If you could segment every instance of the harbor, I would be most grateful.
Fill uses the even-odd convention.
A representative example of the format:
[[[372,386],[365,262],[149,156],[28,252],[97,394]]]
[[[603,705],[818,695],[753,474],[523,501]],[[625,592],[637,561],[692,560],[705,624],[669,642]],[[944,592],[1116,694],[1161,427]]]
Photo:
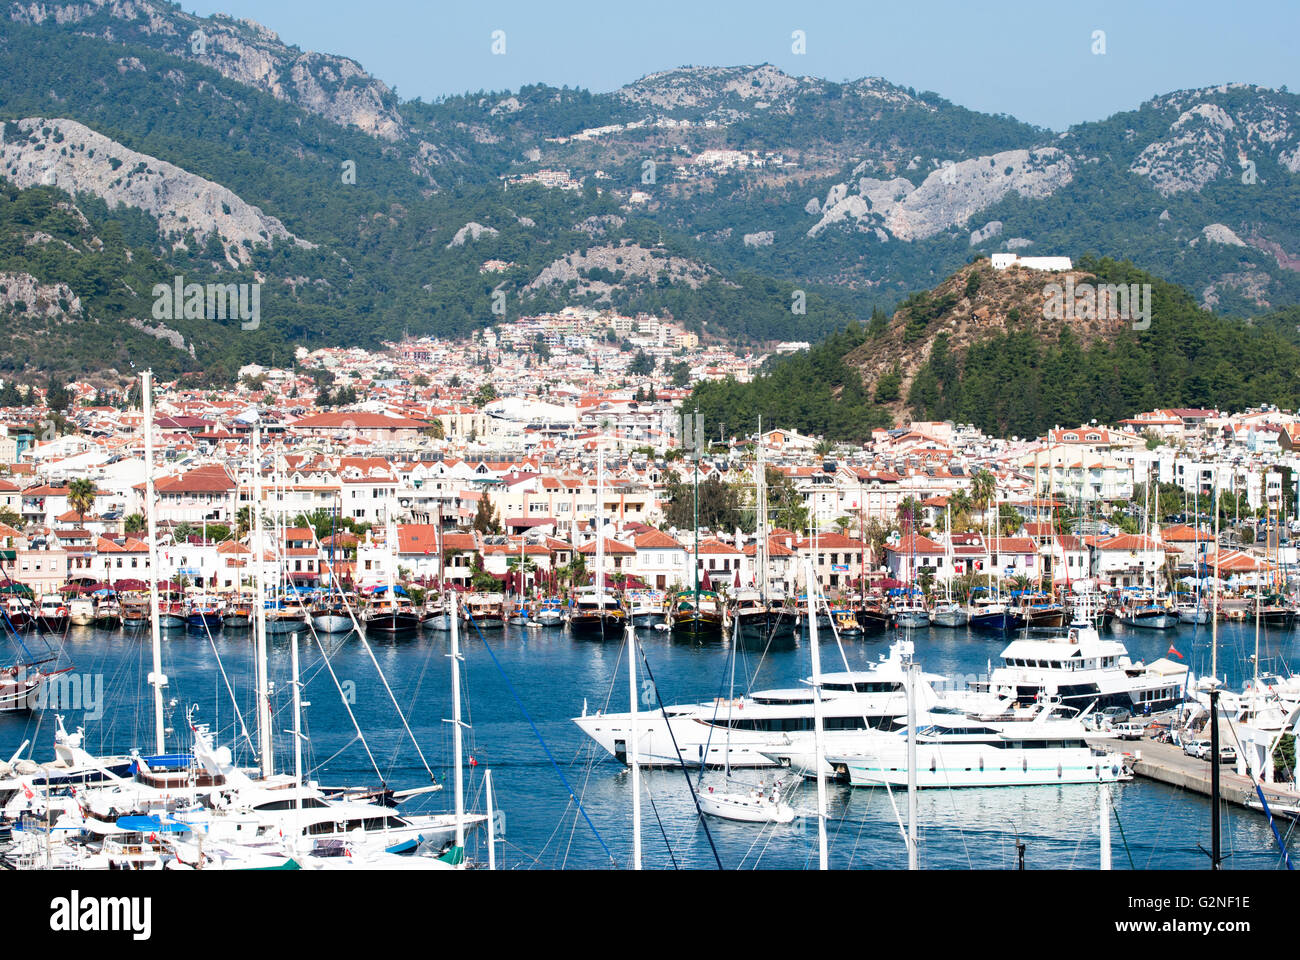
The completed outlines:
[[[470,631],[463,637],[466,729],[464,770],[469,807],[482,809],[483,771],[490,768],[498,806],[498,867],[513,869],[625,867],[631,862],[629,769],[596,747],[572,721],[579,712],[626,707],[626,644],[560,629],[538,630],[508,624],[495,631]],[[303,767],[322,783],[367,783],[407,791],[428,782],[392,703],[400,703],[447,791],[453,781],[451,731],[439,720],[453,711],[445,681],[449,636],[426,631],[404,640],[370,638],[370,645],[394,692],[390,698],[357,634],[301,638],[308,742]],[[919,866],[928,869],[1016,869],[1018,843],[1026,844],[1026,869],[1097,869],[1099,792],[1095,783],[1056,786],[925,789],[918,798]],[[817,866],[815,784],[773,768],[735,771],[734,780],[768,787],[784,779],[784,798],[798,816],[791,824],[745,824],[699,817],[681,770],[640,770],[647,827],[644,856],[646,868],[800,868]],[[7,745],[30,739],[45,754],[56,708],[85,732],[85,747],[97,755],[127,754],[140,745],[137,718],[150,693],[140,666],[149,661],[147,638],[88,627],[68,630],[65,651],[89,677],[102,677],[103,697],[85,712],[66,700],[29,715],[0,714],[0,735]],[[184,724],[186,705],[245,761],[256,759],[251,745],[239,739],[235,707],[250,717],[255,711],[251,637],[246,632],[183,630],[165,636],[161,658],[177,703],[165,703],[167,734]],[[703,644],[648,629],[637,640],[654,675],[652,702],[710,701],[732,671],[733,648],[738,689],[796,688],[808,670],[808,638],[797,635],[779,649],[747,650],[723,639]],[[1116,869],[1201,869],[1209,830],[1209,801],[1188,786],[1152,780],[1135,767],[1138,777],[1112,785]],[[834,783],[826,785],[830,867],[903,869],[908,861],[894,804],[903,804],[901,791]],[[920,665],[957,683],[983,680],[1004,645],[971,630],[909,630]],[[1224,836],[1233,869],[1278,867],[1277,847],[1267,820],[1258,810],[1224,806]],[[840,641],[822,637],[828,667],[868,669],[886,654],[894,637]],[[268,644],[275,717],[289,709],[290,637]],[[1167,651],[1170,638],[1160,632],[1115,629],[1133,659],[1149,662]],[[689,772],[694,790],[722,789],[728,780],[720,769]],[[1253,631],[1226,624],[1219,638],[1227,651],[1253,644]],[[1225,683],[1239,683],[1250,675],[1245,658],[1223,656]],[[1296,652],[1293,634],[1267,636],[1269,654],[1288,658]],[[481,826],[467,837],[468,856],[481,866],[487,862]],[[278,757],[292,756],[293,735],[277,722],[274,743]],[[1195,660],[1204,657],[1190,641],[1204,634],[1186,626],[1178,640]],[[365,732],[379,767],[359,748],[349,710]],[[219,671],[223,666],[238,696],[232,704]],[[1155,743],[1122,744],[1150,756]],[[445,811],[449,795],[433,794],[430,803]],[[73,689],[65,682],[50,691],[66,698]],[[1189,759],[1185,769],[1206,769],[1206,761]]]

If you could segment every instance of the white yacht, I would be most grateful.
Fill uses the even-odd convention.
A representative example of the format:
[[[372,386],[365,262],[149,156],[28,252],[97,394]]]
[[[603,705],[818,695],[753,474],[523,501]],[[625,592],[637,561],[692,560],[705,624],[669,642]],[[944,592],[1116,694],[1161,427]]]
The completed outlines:
[[[813,742],[813,689],[807,679],[801,687],[758,691],[746,697],[667,706],[664,710],[639,711],[637,717],[639,766],[698,766],[762,767],[779,763],[764,753],[778,737],[786,737],[794,747]],[[893,728],[895,719],[907,715],[903,657],[912,655],[913,642],[901,639],[892,645],[888,655],[866,670],[822,674],[823,725],[827,732]],[[606,751],[621,762],[626,762],[629,713],[584,714],[573,721]],[[939,704],[941,699],[933,684],[945,678],[925,673],[917,683],[917,701],[924,709]]]
[[[916,732],[916,783],[919,788],[1018,786],[1079,783],[1113,782],[1130,777],[1118,752],[1089,746],[1084,737],[1091,736],[1076,711],[1045,702],[1030,719],[953,714],[946,717],[932,712]],[[869,753],[844,757],[829,757],[829,763],[853,786],[907,787],[909,781],[907,733],[877,743]]]
[[[1189,668],[1163,658],[1150,664],[1132,662],[1123,643],[1111,639],[1103,640],[1095,628],[1075,622],[1060,636],[1040,636],[1012,641],[1001,653],[1002,665],[993,670],[987,683],[972,684],[972,689],[1022,704],[1031,704],[1041,696],[1059,696],[1063,705],[1080,710],[1123,707],[1136,716],[1174,708],[1183,700]]]

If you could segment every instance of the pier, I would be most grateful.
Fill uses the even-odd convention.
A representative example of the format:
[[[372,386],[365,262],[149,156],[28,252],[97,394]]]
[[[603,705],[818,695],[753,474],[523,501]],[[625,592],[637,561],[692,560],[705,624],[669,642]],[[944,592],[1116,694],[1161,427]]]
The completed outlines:
[[[1211,792],[1211,769],[1209,761],[1186,755],[1180,746],[1144,738],[1133,752],[1132,768],[1135,775],[1209,797]],[[1261,812],[1258,795],[1251,779],[1236,772],[1234,765],[1220,764],[1220,795],[1224,801]],[[1273,814],[1295,818],[1300,815],[1300,793],[1283,784],[1261,784],[1262,790]]]

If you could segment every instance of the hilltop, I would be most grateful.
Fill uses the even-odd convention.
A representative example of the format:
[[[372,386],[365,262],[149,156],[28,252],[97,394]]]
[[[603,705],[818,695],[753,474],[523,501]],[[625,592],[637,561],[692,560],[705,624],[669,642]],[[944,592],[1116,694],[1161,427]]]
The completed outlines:
[[[879,311],[867,325],[853,325],[810,350],[770,361],[764,374],[748,385],[723,380],[698,384],[692,396],[708,422],[727,422],[739,435],[759,420],[836,440],[863,442],[874,430],[911,419],[959,421],[1000,436],[1031,436],[1059,423],[1112,422],[1155,407],[1238,408],[1255,401],[1292,409],[1300,406],[1300,352],[1295,333],[1283,333],[1289,312],[1250,323],[1204,311],[1190,293],[1126,263],[1087,257],[1071,271],[993,270],[986,260],[977,261],[905,301],[890,317]],[[1073,285],[1078,297],[1105,284],[1149,287],[1149,320],[1044,315],[1049,284]]]

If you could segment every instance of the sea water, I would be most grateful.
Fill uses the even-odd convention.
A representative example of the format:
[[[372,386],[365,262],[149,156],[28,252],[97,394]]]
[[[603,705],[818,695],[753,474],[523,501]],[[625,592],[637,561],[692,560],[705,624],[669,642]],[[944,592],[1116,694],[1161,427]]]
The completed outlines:
[[[622,637],[602,641],[572,637],[563,629],[509,628],[461,637],[467,807],[482,813],[484,771],[491,768],[498,827],[497,866],[514,869],[627,867],[632,852],[630,772],[592,744],[571,721],[584,710],[628,710],[627,668]],[[452,810],[449,634],[426,632],[405,639],[363,642],[355,635],[300,638],[308,776],[326,785],[384,785],[397,790],[427,785],[431,774],[445,789],[405,803],[407,813]],[[1099,862],[1099,790],[1083,785],[922,791],[919,797],[919,864],[929,869],[1016,868],[1020,843],[1029,869],[1096,869]],[[103,686],[99,704],[54,704],[31,714],[0,714],[0,753],[7,760],[26,738],[36,761],[50,758],[56,711],[70,730],[85,724],[87,750],[105,753],[154,753],[149,633],[74,628],[49,642],[60,663]],[[806,868],[817,864],[817,822],[810,816],[789,825],[752,825],[698,817],[691,789],[724,786],[723,771],[644,770],[642,774],[644,864],[649,868]],[[252,633],[189,631],[164,635],[163,654],[168,752],[187,749],[189,722],[206,724],[242,765],[257,765]],[[1210,830],[1208,799],[1149,781],[1135,780],[1113,787],[1112,859],[1116,869],[1204,868]],[[829,786],[829,859],[834,868],[903,869],[907,861],[900,820],[907,808],[903,791]],[[733,680],[730,644],[681,642],[660,631],[640,630],[637,635],[655,684],[639,669],[639,707],[708,700],[728,694]],[[964,679],[985,676],[1006,642],[967,631],[935,628],[911,632],[923,670]],[[740,649],[734,663],[735,691],[794,686],[811,672],[806,636],[777,649]],[[1277,868],[1281,860],[1266,818],[1255,812],[1225,806],[1222,838],[1228,869]],[[1209,673],[1209,629],[1187,626],[1167,632],[1114,628],[1134,660],[1172,659]],[[289,639],[269,639],[277,771],[293,772]],[[1219,673],[1231,689],[1250,676],[1256,628],[1250,623],[1219,625]],[[842,643],[823,637],[822,669],[864,668],[885,654],[891,636]],[[1262,630],[1261,668],[1287,674],[1297,652],[1295,631]],[[787,799],[800,813],[816,813],[815,783],[788,783]],[[733,780],[769,785],[788,770],[734,770]],[[470,857],[486,861],[485,830],[471,834]],[[1291,844],[1290,824],[1279,820],[1279,829]]]

